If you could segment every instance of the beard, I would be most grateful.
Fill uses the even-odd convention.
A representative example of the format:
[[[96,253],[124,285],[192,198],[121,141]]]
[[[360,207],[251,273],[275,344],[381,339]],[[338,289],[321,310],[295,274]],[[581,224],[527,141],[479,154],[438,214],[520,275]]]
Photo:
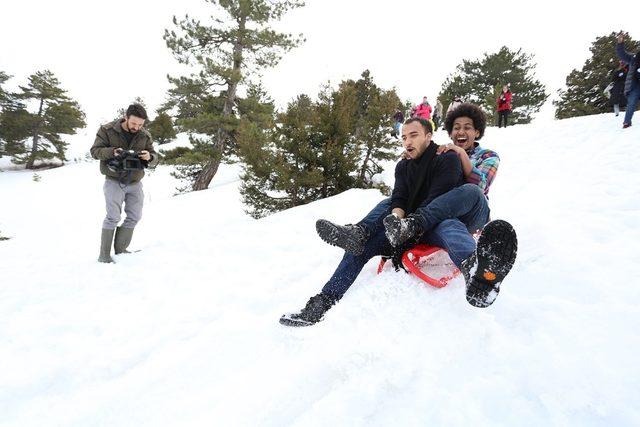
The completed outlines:
[[[137,133],[140,129],[141,128],[136,129],[131,126],[127,123],[127,130],[128,132],[133,134]]]

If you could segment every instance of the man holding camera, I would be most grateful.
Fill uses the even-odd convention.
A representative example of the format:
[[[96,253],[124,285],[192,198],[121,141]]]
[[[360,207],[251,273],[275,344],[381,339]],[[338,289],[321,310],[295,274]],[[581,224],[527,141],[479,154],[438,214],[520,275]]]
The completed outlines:
[[[141,180],[144,175],[144,168],[157,163],[158,156],[153,148],[151,135],[143,127],[148,117],[144,108],[139,104],[132,104],[127,108],[125,117],[101,126],[97,133],[95,141],[90,151],[93,158],[100,160],[100,171],[106,178],[103,186],[107,214],[103,222],[100,249],[99,262],[108,263],[114,262],[110,254],[113,240],[115,254],[129,253],[127,248],[131,241],[134,228],[141,217],[144,197]],[[122,225],[118,228],[123,204],[126,217]]]

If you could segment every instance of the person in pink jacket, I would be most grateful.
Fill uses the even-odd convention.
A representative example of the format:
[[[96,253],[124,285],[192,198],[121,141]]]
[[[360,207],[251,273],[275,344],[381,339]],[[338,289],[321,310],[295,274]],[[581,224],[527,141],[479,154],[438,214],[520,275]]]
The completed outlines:
[[[415,113],[416,117],[424,119],[428,121],[431,119],[432,108],[428,102],[426,97],[425,95],[421,104],[417,106]]]

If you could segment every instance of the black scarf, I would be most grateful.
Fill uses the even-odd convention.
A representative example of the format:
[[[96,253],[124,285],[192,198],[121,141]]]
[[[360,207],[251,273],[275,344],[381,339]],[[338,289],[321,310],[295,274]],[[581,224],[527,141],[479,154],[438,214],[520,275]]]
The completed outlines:
[[[409,197],[407,206],[408,210],[407,213],[413,213],[419,206],[422,200],[419,200],[418,197],[423,188],[430,188],[432,177],[432,168],[431,166],[435,157],[438,146],[435,142],[431,141],[431,142],[422,155],[420,159],[417,160],[417,167],[418,169],[416,181]]]

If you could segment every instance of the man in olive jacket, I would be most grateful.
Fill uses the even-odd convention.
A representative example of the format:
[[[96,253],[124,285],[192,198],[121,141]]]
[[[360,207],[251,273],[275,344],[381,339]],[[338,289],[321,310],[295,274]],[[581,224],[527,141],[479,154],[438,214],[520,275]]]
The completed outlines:
[[[114,244],[115,254],[128,253],[127,248],[131,241],[134,228],[141,218],[144,196],[141,180],[145,174],[143,168],[156,164],[158,157],[153,147],[151,135],[142,127],[148,118],[144,107],[138,104],[133,104],[128,107],[124,118],[101,126],[97,133],[95,141],[90,151],[93,158],[100,160],[100,170],[106,179],[103,187],[105,198],[107,214],[103,222],[100,249],[99,262],[110,263],[114,262],[110,255],[112,240]],[[137,155],[140,161],[141,169],[126,170],[122,167],[124,163],[116,161],[129,151],[135,152],[133,164]],[[120,221],[123,202],[126,217],[121,227],[117,227]]]

